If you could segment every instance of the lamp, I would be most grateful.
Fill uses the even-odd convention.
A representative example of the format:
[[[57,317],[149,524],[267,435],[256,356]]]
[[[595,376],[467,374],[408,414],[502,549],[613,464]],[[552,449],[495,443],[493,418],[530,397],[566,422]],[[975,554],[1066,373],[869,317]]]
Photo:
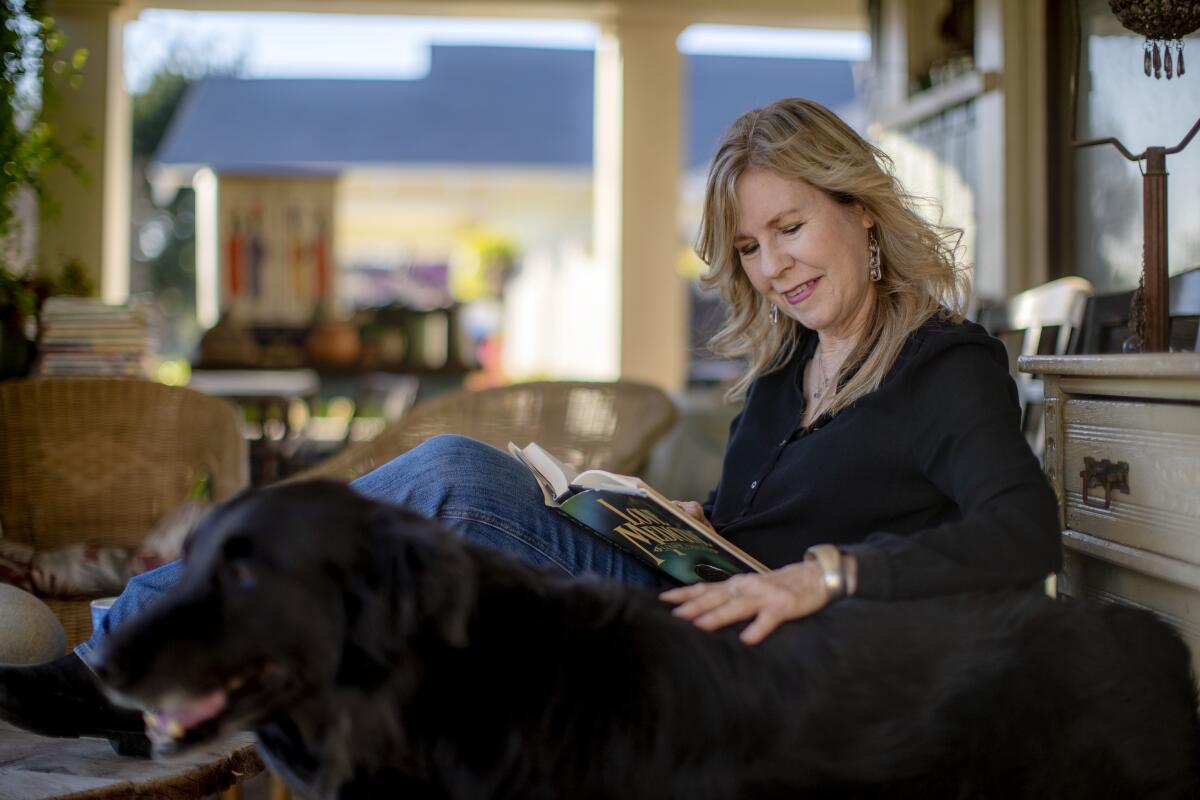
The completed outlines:
[[[1115,136],[1081,141],[1075,138],[1078,98],[1079,51],[1082,36],[1079,9],[1077,0],[1074,4],[1075,48],[1070,86],[1071,102],[1071,146],[1080,148],[1111,144],[1128,160],[1145,164],[1143,170],[1143,272],[1140,286],[1135,293],[1130,316],[1134,348],[1149,352],[1168,351],[1169,325],[1167,183],[1166,156],[1183,151],[1200,129],[1200,117],[1175,147],[1151,146],[1135,156]],[[1200,4],[1193,0],[1109,0],[1110,8],[1125,27],[1146,37],[1146,75],[1152,66],[1156,74],[1164,65],[1158,47],[1162,41],[1166,52],[1165,72],[1169,79],[1173,69],[1170,65],[1171,50],[1176,51],[1178,75],[1183,75],[1182,37],[1200,26]]]
[[[1181,76],[1186,73],[1183,55],[1183,37],[1200,27],[1200,4],[1192,0],[1109,0],[1110,8],[1124,27],[1145,37],[1143,59],[1144,73],[1148,77],[1153,73],[1156,80],[1164,74],[1169,81],[1173,76],[1173,72]],[[1173,50],[1176,64],[1172,64]]]

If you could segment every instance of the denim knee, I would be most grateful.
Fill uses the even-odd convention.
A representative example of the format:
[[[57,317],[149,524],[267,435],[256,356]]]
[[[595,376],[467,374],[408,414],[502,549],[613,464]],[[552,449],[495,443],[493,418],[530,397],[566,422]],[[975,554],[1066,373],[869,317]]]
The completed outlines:
[[[447,504],[456,505],[465,499],[474,498],[494,487],[496,472],[507,470],[510,457],[493,447],[466,436],[455,434],[440,434],[432,437],[418,446],[354,481],[351,486],[366,496],[407,505],[427,515],[436,516]]]
[[[496,451],[493,447],[468,436],[459,434],[438,434],[429,438],[409,452],[413,457],[432,462],[450,462],[477,459],[483,451]]]

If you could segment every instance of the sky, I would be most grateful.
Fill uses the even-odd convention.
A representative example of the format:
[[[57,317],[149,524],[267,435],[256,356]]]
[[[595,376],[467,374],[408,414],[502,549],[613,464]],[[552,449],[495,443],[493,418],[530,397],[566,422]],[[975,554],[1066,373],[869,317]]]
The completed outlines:
[[[130,91],[143,90],[156,70],[172,59],[200,72],[204,66],[235,67],[243,77],[419,79],[428,74],[430,45],[475,45],[593,49],[599,32],[594,24],[578,21],[543,21],[346,15],[173,11],[152,9],[144,11],[125,27],[125,78]],[[869,56],[869,37],[865,32],[694,25],[685,30],[679,40],[680,51],[689,54],[732,55],[865,61]]]

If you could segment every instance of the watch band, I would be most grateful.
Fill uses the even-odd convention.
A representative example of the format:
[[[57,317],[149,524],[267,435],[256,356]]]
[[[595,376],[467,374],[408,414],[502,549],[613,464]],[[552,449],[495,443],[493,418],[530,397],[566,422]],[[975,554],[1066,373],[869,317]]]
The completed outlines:
[[[806,549],[804,557],[806,561],[816,561],[822,571],[822,579],[827,592],[828,600],[833,601],[845,597],[847,593],[847,584],[843,557],[841,551],[835,546],[831,544],[819,544]]]

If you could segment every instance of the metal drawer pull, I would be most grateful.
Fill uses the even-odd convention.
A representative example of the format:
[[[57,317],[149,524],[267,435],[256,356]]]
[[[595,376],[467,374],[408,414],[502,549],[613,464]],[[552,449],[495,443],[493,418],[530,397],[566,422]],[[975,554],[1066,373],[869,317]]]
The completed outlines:
[[[1085,468],[1079,473],[1082,480],[1082,497],[1084,505],[1099,509],[1109,509],[1111,502],[1111,495],[1114,490],[1129,494],[1128,478],[1129,464],[1122,461],[1115,464],[1107,459],[1099,460],[1089,457],[1084,457]],[[1099,486],[1104,488],[1104,503],[1089,498],[1089,489],[1093,486]]]

